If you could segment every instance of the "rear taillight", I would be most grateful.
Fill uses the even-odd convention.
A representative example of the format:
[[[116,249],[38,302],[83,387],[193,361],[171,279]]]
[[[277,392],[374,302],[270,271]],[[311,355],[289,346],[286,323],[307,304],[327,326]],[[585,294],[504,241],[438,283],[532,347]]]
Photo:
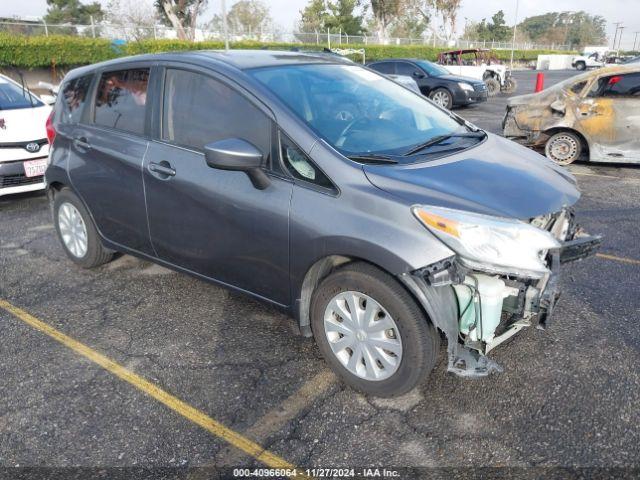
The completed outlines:
[[[56,131],[54,126],[53,123],[54,111],[52,110],[46,121],[46,133],[48,141],[50,145],[53,144],[56,135]]]

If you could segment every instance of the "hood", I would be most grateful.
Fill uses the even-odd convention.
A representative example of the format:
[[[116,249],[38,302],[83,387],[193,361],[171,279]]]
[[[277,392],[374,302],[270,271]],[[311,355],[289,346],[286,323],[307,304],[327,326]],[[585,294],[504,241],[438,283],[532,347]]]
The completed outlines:
[[[442,75],[437,77],[436,78],[448,80],[458,82],[464,82],[472,84],[483,84],[483,82],[482,81],[475,78],[465,76],[450,74],[446,75]]]
[[[565,170],[542,156],[520,145],[489,133],[488,138],[483,144],[454,155],[429,162],[401,165],[364,165],[363,169],[370,182],[377,187],[405,200],[410,204],[425,204],[523,220],[547,213],[556,212],[575,203],[580,196],[574,177]]]
[[[7,143],[29,142],[46,138],[46,121],[51,111],[51,107],[46,105],[38,107],[7,110],[0,110],[0,144]]]
[[[555,86],[549,88],[537,93],[526,94],[512,97],[508,99],[507,106],[519,106],[524,105],[547,104],[552,102],[556,99],[563,95],[562,90],[558,88],[554,88]]]

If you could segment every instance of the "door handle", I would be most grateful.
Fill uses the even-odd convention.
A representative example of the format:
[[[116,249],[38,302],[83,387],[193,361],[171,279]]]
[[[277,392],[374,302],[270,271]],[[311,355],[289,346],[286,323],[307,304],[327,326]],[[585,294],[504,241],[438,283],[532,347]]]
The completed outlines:
[[[81,150],[87,150],[91,149],[91,146],[86,137],[78,137],[73,139],[73,143],[75,147]]]
[[[151,172],[167,177],[172,177],[176,175],[176,171],[169,163],[165,161],[161,161],[160,163],[155,163],[153,162],[149,164],[148,168]]]

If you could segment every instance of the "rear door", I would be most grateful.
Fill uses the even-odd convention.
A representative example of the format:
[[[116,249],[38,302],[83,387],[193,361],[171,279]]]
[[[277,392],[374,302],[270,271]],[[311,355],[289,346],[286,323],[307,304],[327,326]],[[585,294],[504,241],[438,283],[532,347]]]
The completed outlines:
[[[147,254],[153,254],[149,238],[142,178],[142,163],[148,144],[148,117],[147,92],[151,71],[151,66],[135,64],[128,67],[119,65],[117,69],[97,72],[93,99],[83,121],[74,127],[71,133],[69,163],[69,173],[73,187],[87,205],[101,234],[111,242]]]
[[[640,160],[640,71],[622,74],[607,75],[599,78],[592,84],[586,96],[578,105],[576,116],[580,131],[587,137],[590,145],[590,159],[598,161],[623,162],[628,161],[635,162]]]
[[[226,79],[208,71],[168,66],[163,73],[162,97],[157,99],[162,111],[155,129],[156,139],[152,141],[145,159],[144,175],[151,240],[160,259],[203,276],[252,293],[282,305],[289,305],[289,210],[293,182],[284,175],[279,175],[271,169],[270,160],[274,157],[275,129],[269,112],[253,97]],[[209,167],[205,162],[203,145],[228,138],[240,138],[251,143],[263,152],[267,158],[264,168],[272,183],[264,190],[257,190],[244,172],[219,170]]]

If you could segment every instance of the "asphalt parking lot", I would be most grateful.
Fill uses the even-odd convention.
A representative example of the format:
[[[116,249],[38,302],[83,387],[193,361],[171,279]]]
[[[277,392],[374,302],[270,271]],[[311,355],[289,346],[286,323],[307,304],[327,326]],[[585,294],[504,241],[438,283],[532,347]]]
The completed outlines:
[[[605,236],[602,255],[569,267],[563,279],[564,292],[547,331],[527,330],[490,354],[504,367],[504,373],[471,382],[446,373],[444,346],[439,361],[428,382],[403,397],[385,400],[365,397],[341,385],[328,371],[313,342],[294,335],[293,321],[270,307],[187,276],[124,255],[92,272],[75,267],[65,256],[55,236],[45,196],[39,194],[0,198],[0,300],[8,301],[0,311],[0,467],[83,467],[85,473],[115,467],[166,469],[162,475],[180,475],[184,478],[210,478],[216,466],[261,466],[282,460],[301,467],[425,467],[413,475],[477,474],[482,467],[510,467],[523,474],[553,473],[560,478],[591,476],[595,468],[640,468],[640,328],[640,243],[637,236],[640,217],[640,166],[572,165],[583,194],[575,210],[585,229]],[[499,133],[506,97],[496,97],[485,104],[456,111],[482,127]],[[516,72],[520,94],[533,91],[534,72]],[[96,352],[125,368],[117,372],[96,361]],[[547,75],[548,85],[576,72],[558,72]],[[34,328],[38,319],[56,331]],[[54,332],[61,332],[80,344],[71,343]],[[557,468],[585,468],[582,473]],[[10,314],[8,304],[22,309]]]

